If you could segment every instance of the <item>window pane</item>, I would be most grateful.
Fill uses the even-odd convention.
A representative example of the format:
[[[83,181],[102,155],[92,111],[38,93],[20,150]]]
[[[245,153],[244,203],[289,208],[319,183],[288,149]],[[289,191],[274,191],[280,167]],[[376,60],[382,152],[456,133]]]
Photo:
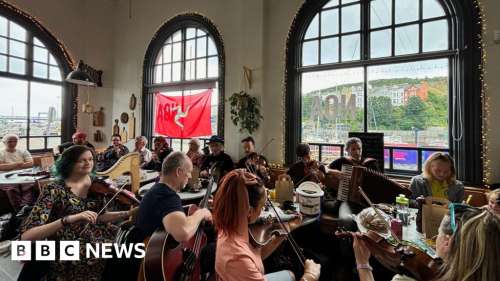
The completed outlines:
[[[207,35],[205,34],[207,33],[200,29],[197,29],[197,35],[198,37],[203,36]]]
[[[172,62],[172,45],[170,44],[168,44],[163,47],[163,62],[166,63]]]
[[[163,82],[171,82],[172,80],[172,64],[165,64],[167,65],[163,65]]]
[[[368,106],[367,110],[368,128],[371,132],[384,132],[385,145],[392,146],[425,147],[432,146],[448,148],[448,99],[449,95],[448,80],[449,67],[447,59],[424,61],[376,66],[368,66]]]
[[[326,8],[336,6],[339,4],[339,0],[332,0],[330,1],[326,4],[325,4],[323,8]]]
[[[62,81],[61,72],[59,68],[54,66],[50,66],[49,69],[49,79],[57,81]]]
[[[181,59],[181,43],[174,43],[173,46],[173,52],[172,61],[180,61]]]
[[[195,61],[193,60],[189,60],[191,61],[186,61],[185,70],[186,76],[186,80],[191,80],[195,79]]]
[[[448,24],[447,20],[441,20],[437,21],[429,22],[423,24],[423,51],[426,52],[430,51],[447,50],[448,48]]]
[[[445,13],[442,6],[441,5],[437,0],[423,0],[423,18],[425,19],[443,16],[445,16]]]
[[[62,87],[57,85],[53,85],[41,83],[31,82],[30,115],[30,135],[38,136],[53,135],[61,135],[61,119],[62,105],[61,101],[62,97]],[[30,149],[34,148],[30,141]],[[42,147],[43,149],[43,139],[41,139]]]
[[[395,35],[395,54],[398,55],[417,53],[419,50],[419,30],[418,25],[412,25],[396,28]]]
[[[7,19],[4,19],[6,18],[0,16],[0,35],[5,36],[7,36]]]
[[[196,70],[196,78],[198,79],[202,79],[206,78],[206,59],[197,59],[196,62],[197,63]]]
[[[47,139],[47,147],[48,149],[52,149],[57,148],[57,146],[61,144],[61,137],[51,137]]]
[[[322,12],[321,17],[321,36],[326,36],[336,34],[339,32],[339,20],[338,9],[332,9],[334,10],[329,10]]]
[[[206,56],[206,43],[207,37],[202,37],[197,39],[197,57],[202,57]]]
[[[15,56],[23,58],[27,57],[26,56],[26,44],[19,42],[11,40],[9,40],[9,54]]]
[[[0,71],[7,71],[7,57],[3,55],[0,55]]]
[[[158,65],[163,63],[163,52],[164,48],[163,48],[158,52],[155,62],[155,64]]]
[[[194,38],[196,35],[196,29],[194,28],[187,28],[186,31],[186,39]]]
[[[355,5],[344,7],[341,10],[342,15],[341,16],[342,20],[341,21],[341,28],[343,33],[347,32],[356,31],[360,29],[360,5],[358,4],[359,5]]]
[[[322,64],[327,63],[331,63],[338,62],[339,58],[338,59],[339,53],[338,38],[327,38],[329,39],[325,39],[321,40],[321,62]]]
[[[15,23],[11,21],[9,21],[10,25],[10,33],[9,37],[22,41],[26,41],[26,30],[22,27]]]
[[[34,138],[30,137],[29,140],[29,148],[30,150],[37,149],[45,149],[45,147],[44,138]],[[35,124],[32,124],[30,129],[33,129],[33,125]],[[30,135],[32,134],[31,132]]]
[[[182,35],[180,30],[176,32],[175,32],[172,37],[173,42],[176,42],[181,41]]]
[[[161,67],[162,67],[160,64],[159,66],[155,66],[154,69],[154,83],[161,83],[162,81],[162,71]]]
[[[48,61],[48,53],[47,49],[42,48],[35,46],[34,47],[34,51],[33,56],[34,54],[34,60],[37,61],[45,63],[49,62]]]
[[[45,47],[43,43],[35,37],[33,37],[33,43],[36,45],[41,47]]]
[[[172,66],[172,81],[180,81],[181,75],[181,63],[174,63]]]
[[[306,32],[304,39],[308,39],[318,37],[319,24],[318,15],[317,13],[313,19],[310,24]]]
[[[391,25],[392,19],[392,0],[372,0],[370,3],[370,27],[373,28],[381,27]]]
[[[9,72],[19,74],[25,74],[25,65],[26,61],[22,59],[12,58],[12,56],[9,60]]]
[[[186,59],[191,59],[195,57],[195,39],[191,39],[193,40],[187,40],[186,43],[186,48],[185,53],[186,51]]]
[[[363,110],[364,106],[363,97],[363,68],[344,69],[302,73],[302,87],[301,91],[302,105],[302,142],[315,142],[344,143],[347,139],[349,131],[363,131]]]
[[[212,38],[208,37],[208,53],[209,57],[211,55],[216,55],[217,53],[217,49]]]
[[[314,41],[310,41],[306,42],[303,43],[302,58],[302,64],[303,66],[312,65],[318,64],[318,42],[319,41],[315,40]]]
[[[218,77],[218,57],[212,57],[208,59],[208,77]]]
[[[5,78],[0,78],[0,90],[1,88],[0,97],[3,102],[0,103],[0,135],[4,135],[8,133],[14,133],[20,136],[25,136],[27,133],[27,93],[28,91],[27,82],[21,80]]]
[[[36,77],[41,78],[42,78],[46,79],[48,76],[48,68],[46,64],[34,63],[33,75]]]
[[[51,55],[53,54],[49,54],[49,64],[53,65],[57,65],[58,67],[58,63],[57,60]]]
[[[345,4],[356,2],[359,2],[361,0],[342,0],[343,1],[340,3]]]
[[[399,0],[395,1],[395,14],[396,24],[401,23],[409,22],[418,20],[419,16],[419,1],[413,0]]]
[[[7,54],[7,39],[5,38],[0,38],[0,53]]]
[[[391,29],[387,29],[385,30],[378,31],[374,32],[371,32],[370,43],[370,57],[372,58],[376,58],[390,56],[391,54]]]
[[[403,170],[407,170],[416,171],[418,168],[417,164],[418,154],[416,150],[399,149],[395,149],[394,151],[393,149],[393,167],[394,169]]]
[[[353,34],[355,35],[344,36],[343,35],[341,39],[342,45],[342,61],[359,60],[360,56],[360,35],[358,34]]]

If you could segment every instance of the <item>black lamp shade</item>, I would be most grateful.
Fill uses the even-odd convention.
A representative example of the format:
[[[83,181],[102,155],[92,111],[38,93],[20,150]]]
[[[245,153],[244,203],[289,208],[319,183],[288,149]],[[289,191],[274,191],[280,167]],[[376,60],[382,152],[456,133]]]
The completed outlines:
[[[65,80],[68,82],[75,84],[86,86],[96,86],[96,84],[87,73],[82,70],[82,62],[80,62],[77,69],[73,71],[68,74]]]

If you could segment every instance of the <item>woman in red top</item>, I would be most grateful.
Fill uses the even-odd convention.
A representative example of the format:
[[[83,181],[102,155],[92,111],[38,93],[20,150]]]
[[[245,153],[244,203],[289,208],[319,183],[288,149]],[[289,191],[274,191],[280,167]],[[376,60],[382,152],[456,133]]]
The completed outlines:
[[[293,273],[289,271],[282,271],[265,275],[262,261],[276,249],[284,239],[277,238],[262,248],[255,248],[250,244],[247,226],[257,220],[266,201],[266,192],[263,184],[252,174],[240,169],[228,173],[223,179],[214,201],[213,214],[215,225],[219,232],[217,243],[215,267],[220,281],[282,281],[295,280]],[[306,260],[304,274],[300,280],[307,281],[317,281],[320,274],[320,265],[315,263],[311,260]],[[294,228],[294,224],[289,224],[288,228]]]

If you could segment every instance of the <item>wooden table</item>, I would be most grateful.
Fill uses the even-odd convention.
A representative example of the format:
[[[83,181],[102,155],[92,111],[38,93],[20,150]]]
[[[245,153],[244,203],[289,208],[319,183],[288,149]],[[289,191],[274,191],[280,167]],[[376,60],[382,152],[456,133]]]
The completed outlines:
[[[435,250],[426,243],[425,239],[423,234],[418,232],[416,228],[416,215],[419,209],[410,208],[410,224],[407,226],[403,226],[403,240],[412,244],[424,251],[433,258],[437,258]]]

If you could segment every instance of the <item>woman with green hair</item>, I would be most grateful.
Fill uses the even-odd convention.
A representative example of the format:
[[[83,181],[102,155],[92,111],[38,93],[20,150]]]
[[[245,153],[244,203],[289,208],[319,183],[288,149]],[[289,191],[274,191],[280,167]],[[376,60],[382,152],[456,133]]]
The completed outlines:
[[[65,150],[55,164],[55,173],[57,180],[43,189],[30,214],[21,227],[21,240],[33,241],[46,239],[58,241],[68,240],[73,241],[80,241],[80,261],[60,261],[57,257],[56,262],[52,262],[46,272],[45,280],[56,280],[87,281],[100,280],[105,266],[105,259],[85,258],[85,244],[109,243],[115,240],[117,228],[108,223],[129,217],[130,211],[116,212],[104,212],[98,216],[99,212],[105,204],[103,196],[89,192],[93,179],[93,173],[95,169],[93,150],[85,146],[75,145]]]

